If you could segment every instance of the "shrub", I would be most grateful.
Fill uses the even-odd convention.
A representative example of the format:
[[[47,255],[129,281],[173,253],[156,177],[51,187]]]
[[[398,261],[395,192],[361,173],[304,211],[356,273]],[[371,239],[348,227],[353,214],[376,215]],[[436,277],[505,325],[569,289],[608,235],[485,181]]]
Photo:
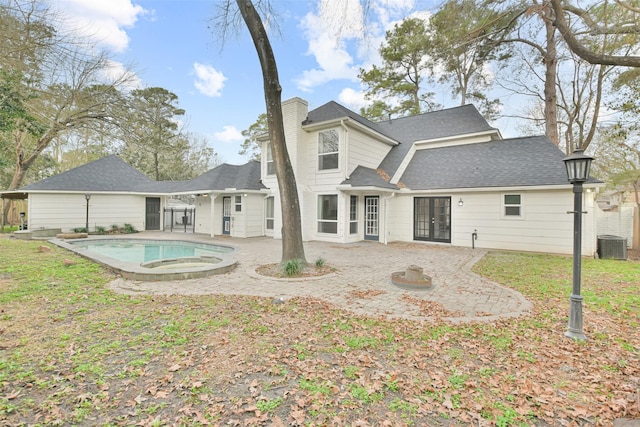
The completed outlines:
[[[286,275],[290,277],[293,276],[297,276],[301,274],[303,270],[303,265],[302,261],[298,259],[293,259],[295,260],[289,260],[284,264],[283,268]]]
[[[87,233],[87,229],[84,227],[75,227],[77,228],[73,228],[73,232],[76,233]]]
[[[104,235],[106,232],[106,228],[102,226],[96,226],[96,233],[100,235]]]
[[[320,268],[324,266],[325,265],[325,261],[324,259],[320,257],[321,258],[316,259],[315,264],[316,267]]]
[[[124,224],[124,233],[127,234],[135,233],[138,231],[130,224]]]

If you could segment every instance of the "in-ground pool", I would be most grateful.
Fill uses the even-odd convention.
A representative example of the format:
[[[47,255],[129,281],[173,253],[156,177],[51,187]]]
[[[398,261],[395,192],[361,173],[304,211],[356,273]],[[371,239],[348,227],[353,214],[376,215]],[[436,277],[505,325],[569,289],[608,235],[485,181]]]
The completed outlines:
[[[119,239],[94,238],[79,240],[53,240],[56,244],[109,267],[126,278],[137,280],[171,280],[204,277],[229,271],[235,267],[236,263],[231,256],[234,248],[227,246],[179,240],[158,240],[125,238]]]

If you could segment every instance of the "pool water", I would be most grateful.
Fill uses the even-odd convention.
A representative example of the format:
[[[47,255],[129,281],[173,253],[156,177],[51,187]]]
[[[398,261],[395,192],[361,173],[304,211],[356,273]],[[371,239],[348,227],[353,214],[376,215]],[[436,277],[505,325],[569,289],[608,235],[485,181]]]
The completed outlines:
[[[233,251],[233,248],[223,246],[182,241],[134,240],[136,241],[116,240],[93,240],[91,241],[76,241],[70,242],[73,246],[86,249],[85,250],[123,262],[130,263],[143,263],[151,261],[189,257],[211,257]]]

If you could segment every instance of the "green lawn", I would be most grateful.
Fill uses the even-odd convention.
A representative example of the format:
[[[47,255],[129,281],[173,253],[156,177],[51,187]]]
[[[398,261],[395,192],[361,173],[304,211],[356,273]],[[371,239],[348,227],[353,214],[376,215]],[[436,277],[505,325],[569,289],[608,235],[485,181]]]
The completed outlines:
[[[535,304],[532,316],[488,324],[461,324],[375,319],[354,315],[313,299],[295,299],[276,305],[270,299],[222,296],[126,296],[113,293],[105,286],[113,277],[97,265],[49,244],[0,238],[0,425],[192,426],[197,425],[385,425],[494,425],[610,425],[614,417],[640,418],[640,263],[584,259],[583,285],[586,343],[578,343],[565,338],[571,283],[571,257],[492,252],[475,267],[476,272],[521,292]]]

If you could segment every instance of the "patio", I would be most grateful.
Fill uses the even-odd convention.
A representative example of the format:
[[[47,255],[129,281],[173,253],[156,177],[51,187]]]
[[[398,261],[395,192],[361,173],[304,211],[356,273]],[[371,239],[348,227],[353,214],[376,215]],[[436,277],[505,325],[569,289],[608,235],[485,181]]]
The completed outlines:
[[[416,320],[445,319],[455,322],[488,321],[527,314],[533,306],[520,293],[482,278],[471,271],[471,267],[484,256],[486,250],[408,243],[393,243],[386,246],[378,243],[362,242],[351,244],[335,244],[324,242],[305,242],[306,261],[313,262],[320,257],[337,270],[333,274],[307,279],[277,279],[258,275],[255,271],[259,265],[280,262],[281,241],[268,238],[237,239],[196,234],[145,232],[136,237],[171,239],[185,239],[232,246],[238,250],[233,254],[239,263],[235,271],[200,279],[158,282],[133,281],[119,278],[110,283],[110,288],[119,293],[132,294],[193,295],[206,294],[246,295],[277,298],[285,300],[296,297],[317,298],[352,312],[373,317],[403,318]],[[390,280],[391,273],[405,268],[412,264],[420,266],[433,280],[433,286],[426,290],[409,291],[394,286]]]

